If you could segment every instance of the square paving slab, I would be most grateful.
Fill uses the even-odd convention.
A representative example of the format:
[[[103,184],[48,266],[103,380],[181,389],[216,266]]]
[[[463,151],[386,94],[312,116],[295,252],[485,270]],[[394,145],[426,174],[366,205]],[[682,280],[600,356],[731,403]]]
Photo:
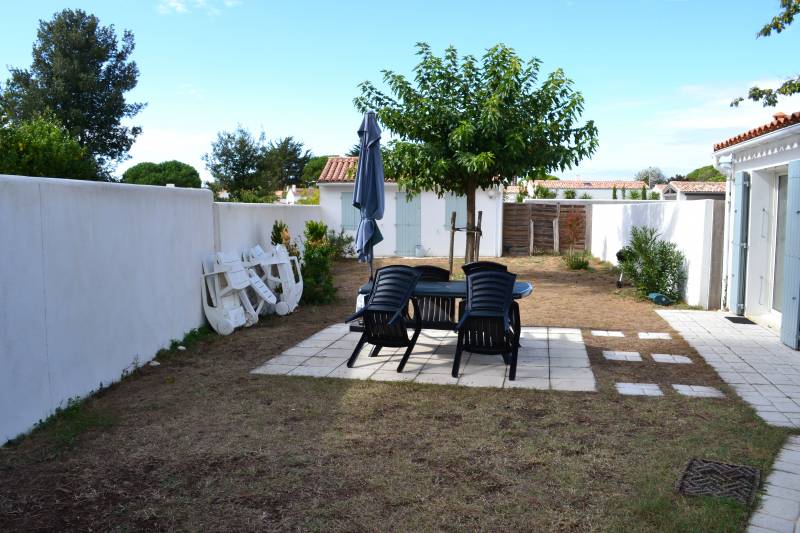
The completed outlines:
[[[353,368],[347,368],[346,362],[356,345],[361,333],[351,333],[346,325],[334,325],[325,329],[270,359],[250,373],[257,374],[320,377],[383,381],[411,381],[428,384],[480,387],[575,391],[596,391],[596,384],[580,329],[569,328],[522,327],[516,380],[508,380],[508,368],[499,356],[463,353],[459,378],[452,378],[451,373],[457,338],[455,333],[446,331],[423,330],[402,374],[395,371],[405,349],[384,349],[375,357],[370,357],[372,347],[368,344],[364,347]]]

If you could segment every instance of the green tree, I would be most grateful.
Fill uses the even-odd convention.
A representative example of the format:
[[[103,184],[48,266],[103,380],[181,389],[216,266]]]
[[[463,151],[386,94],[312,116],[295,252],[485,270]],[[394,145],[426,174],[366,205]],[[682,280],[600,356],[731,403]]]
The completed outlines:
[[[480,61],[470,54],[459,58],[456,48],[448,47],[442,57],[434,56],[428,44],[418,43],[417,48],[420,61],[416,67],[413,81],[388,69],[382,73],[392,95],[386,94],[367,80],[360,85],[361,95],[354,100],[359,111],[376,110],[380,121],[396,136],[387,166],[404,189],[413,193],[428,190],[441,194],[449,192],[467,197],[467,227],[475,228],[475,190],[510,184],[514,176],[525,176],[539,169],[546,172],[569,169],[597,148],[597,131],[593,121],[579,124],[584,105],[583,97],[559,68],[539,83],[540,60],[534,59],[524,61],[511,49],[499,43],[486,51]],[[466,256],[474,258],[474,235],[468,233]]]
[[[361,148],[360,143],[355,143],[345,155],[349,157],[359,157],[360,155]]]
[[[800,93],[800,75],[784,81],[777,89],[766,89],[755,86],[750,88],[748,93],[747,98],[755,102],[761,102],[764,107],[773,107],[777,105],[779,97]],[[778,34],[784,31],[793,21],[796,15],[800,14],[800,0],[780,0],[781,11],[766,24],[761,29],[756,35],[757,38],[768,37],[774,32]],[[743,101],[745,97],[738,97],[730,105],[736,107]]]
[[[646,200],[647,198],[647,187],[644,185],[643,184],[641,191],[641,198],[642,200]]]
[[[126,29],[119,42],[113,25],[101,26],[98,18],[81,10],[66,9],[54,15],[51,21],[40,21],[36,41],[33,47],[33,63],[29,69],[10,69],[11,76],[0,98],[0,105],[13,121],[29,120],[46,111],[52,112],[73,138],[79,142],[95,160],[104,177],[108,178],[114,163],[125,158],[136,137],[142,132],[140,127],[123,125],[124,120],[133,117],[145,106],[141,103],[126,103],[125,94],[136,86],[139,73],[136,63],[129,60],[134,48],[134,35]]]
[[[660,168],[651,166],[641,170],[636,173],[634,179],[638,181],[643,181],[647,187],[651,188],[655,185],[661,183],[666,183],[667,181],[666,177]]]
[[[281,188],[291,185],[301,185],[304,168],[311,158],[310,151],[305,150],[302,142],[296,141],[290,136],[269,143],[264,152],[260,167],[267,184],[271,184],[275,188]]]
[[[726,177],[711,165],[707,165],[696,169],[691,172],[683,178],[687,181],[716,181],[721,182],[726,181]]]
[[[617,200],[618,198],[618,194],[616,185],[612,185],[612,198],[613,200]]]
[[[302,177],[302,181],[306,186],[316,183],[330,156],[319,156],[315,157],[312,157],[304,167]]]
[[[136,164],[125,171],[123,175],[122,181],[126,183],[150,185],[160,185],[173,184],[178,187],[196,188],[200,188],[202,184],[198,171],[192,166],[176,160],[172,160],[159,163],[145,162]]]
[[[203,156],[207,168],[218,184],[234,196],[238,191],[245,190],[257,192],[274,191],[274,187],[269,186],[262,174],[262,164],[267,147],[263,131],[257,138],[240,125],[232,132],[223,131],[218,134],[216,139],[212,144],[212,151]]]
[[[10,123],[4,121],[0,122],[0,174],[7,174],[40,177],[49,177],[92,180],[97,178],[97,170],[95,162],[80,145],[58,122],[54,117],[39,116],[32,119]]]

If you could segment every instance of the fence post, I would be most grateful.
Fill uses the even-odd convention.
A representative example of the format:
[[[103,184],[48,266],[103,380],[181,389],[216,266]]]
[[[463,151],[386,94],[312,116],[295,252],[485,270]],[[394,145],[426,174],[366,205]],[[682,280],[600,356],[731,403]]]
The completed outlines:
[[[480,243],[482,235],[481,227],[482,225],[482,211],[478,211],[477,224],[475,236],[475,256],[474,260],[479,262],[480,252]]]
[[[451,214],[450,240],[449,249],[449,266],[450,276],[453,272],[453,264],[454,260],[453,256],[454,252],[454,245],[455,225],[457,213],[454,210]]]

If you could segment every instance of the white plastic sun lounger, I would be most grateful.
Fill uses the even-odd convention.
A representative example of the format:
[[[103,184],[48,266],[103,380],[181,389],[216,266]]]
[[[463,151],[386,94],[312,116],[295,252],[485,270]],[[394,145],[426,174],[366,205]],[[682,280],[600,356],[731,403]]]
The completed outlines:
[[[296,257],[290,256],[283,245],[277,245],[270,252],[266,252],[260,245],[256,245],[244,254],[247,268],[255,272],[256,276],[278,295],[279,302],[269,309],[280,315],[285,315],[295,310],[302,296],[303,282],[299,263]]]
[[[244,326],[249,327],[258,322],[258,315],[247,294],[247,289],[253,287],[258,295],[259,291],[253,285],[253,281],[239,259],[234,255],[222,253],[217,253],[208,256],[203,262],[203,305],[206,316],[212,328],[221,335],[229,335],[238,327]],[[264,289],[269,290],[261,283]]]

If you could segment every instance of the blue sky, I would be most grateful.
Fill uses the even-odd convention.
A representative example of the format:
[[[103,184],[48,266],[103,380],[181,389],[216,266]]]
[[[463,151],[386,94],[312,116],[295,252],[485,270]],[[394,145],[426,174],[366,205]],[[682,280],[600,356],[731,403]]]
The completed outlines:
[[[65,7],[79,7],[97,15],[102,23],[133,31],[136,42],[134,57],[141,71],[139,84],[129,98],[149,104],[133,121],[144,129],[122,169],[138,161],[179,159],[195,165],[207,177],[201,159],[217,132],[242,124],[254,131],[263,129],[269,138],[291,135],[303,141],[315,154],[341,154],[356,142],[360,117],[352,105],[359,82],[367,79],[379,82],[384,67],[408,74],[415,64],[414,43],[427,40],[437,52],[451,43],[463,53],[479,54],[498,41],[514,47],[521,56],[541,58],[544,73],[561,66],[587,100],[584,118],[596,120],[601,146],[593,158],[561,176],[591,179],[626,179],[645,166],[656,165],[672,176],[709,163],[712,143],[770,120],[773,109],[748,103],[735,110],[727,104],[754,82],[774,84],[800,70],[796,54],[800,47],[800,31],[795,26],[778,36],[755,40],[755,32],[778,11],[778,0],[646,0],[630,1],[558,0],[527,2],[434,1],[376,2],[275,2],[251,0],[156,0],[77,2],[28,1],[6,3],[0,25],[0,66],[28,67],[38,21]],[[800,97],[783,101],[776,110],[800,111]]]

